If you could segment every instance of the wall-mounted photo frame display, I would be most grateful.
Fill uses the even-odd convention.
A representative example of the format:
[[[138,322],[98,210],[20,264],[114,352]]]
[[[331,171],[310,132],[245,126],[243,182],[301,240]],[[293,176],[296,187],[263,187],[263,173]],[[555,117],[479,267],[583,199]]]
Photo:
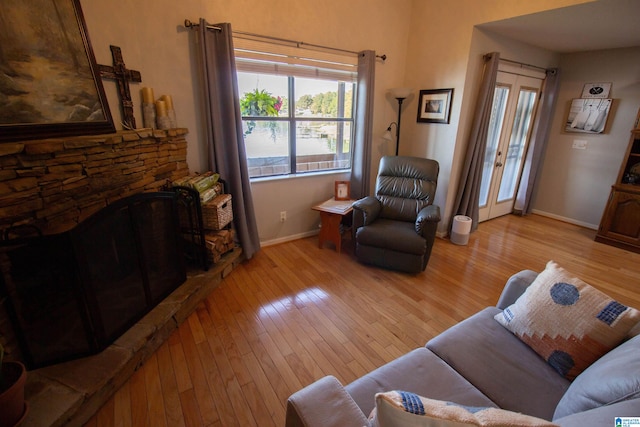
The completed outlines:
[[[453,92],[453,88],[448,89],[422,90],[421,89],[419,97],[417,121],[427,123],[443,123],[448,124],[450,120],[451,104]]]
[[[350,200],[350,181],[335,181],[335,185],[334,198],[336,200]]]
[[[572,132],[597,134],[604,132],[608,118],[613,99],[604,99],[590,98],[592,99],[579,98],[571,101],[568,115],[565,126],[565,132]]]

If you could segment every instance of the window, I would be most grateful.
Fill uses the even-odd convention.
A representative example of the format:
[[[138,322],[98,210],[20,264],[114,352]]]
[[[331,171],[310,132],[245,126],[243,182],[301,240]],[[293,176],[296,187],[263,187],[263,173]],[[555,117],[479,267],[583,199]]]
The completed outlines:
[[[250,178],[279,175],[300,174],[322,171],[349,169],[351,165],[351,154],[354,128],[354,94],[356,89],[354,68],[355,64],[347,66],[330,61],[269,54],[257,51],[255,47],[247,48],[245,42],[240,49],[236,44],[236,56],[238,83],[245,145]]]

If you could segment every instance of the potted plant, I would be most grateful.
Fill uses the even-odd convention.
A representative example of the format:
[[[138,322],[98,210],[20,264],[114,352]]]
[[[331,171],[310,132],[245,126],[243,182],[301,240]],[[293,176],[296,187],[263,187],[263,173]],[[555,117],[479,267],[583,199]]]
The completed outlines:
[[[260,90],[256,88],[253,92],[249,92],[244,94],[240,101],[241,114],[244,116],[265,117],[277,117],[285,101],[279,96],[275,97],[265,90]],[[270,129],[272,139],[276,141],[276,133],[277,123],[274,121],[265,121],[264,124]],[[249,120],[245,122],[248,129],[245,132],[245,136],[251,134],[256,126],[255,120]]]
[[[10,427],[19,425],[23,420],[27,412],[27,406],[24,397],[24,388],[26,380],[26,371],[25,367],[21,362],[15,361],[4,361],[4,347],[0,343],[0,427]]]

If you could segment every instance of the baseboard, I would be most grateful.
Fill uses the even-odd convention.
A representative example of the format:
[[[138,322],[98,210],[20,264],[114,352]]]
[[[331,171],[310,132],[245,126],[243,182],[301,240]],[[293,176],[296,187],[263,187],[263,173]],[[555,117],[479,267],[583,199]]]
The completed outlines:
[[[287,236],[275,239],[268,240],[260,242],[261,247],[265,247],[283,243],[304,238],[313,236],[318,234],[320,230],[314,230],[301,233]]]
[[[572,224],[580,226],[594,230],[598,230],[600,224],[592,224],[580,221],[570,218],[538,210],[534,209],[532,213],[542,216],[548,217],[554,219]]]
[[[571,218],[561,216],[543,211],[533,209],[532,213],[538,215],[548,217],[557,220],[580,226],[594,230],[598,230],[600,224],[592,224],[575,220]],[[320,230],[315,230],[274,239],[272,239],[260,242],[261,247],[265,247],[288,242],[299,239],[313,236],[318,234]],[[449,235],[449,231],[436,231],[436,237],[444,239],[447,239]]]

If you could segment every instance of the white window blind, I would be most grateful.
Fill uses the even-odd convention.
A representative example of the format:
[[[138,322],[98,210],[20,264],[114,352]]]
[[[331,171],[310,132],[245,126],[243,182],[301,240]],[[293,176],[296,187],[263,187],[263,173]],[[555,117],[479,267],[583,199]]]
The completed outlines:
[[[357,56],[352,54],[341,55],[327,52],[305,49],[293,46],[287,46],[273,43],[234,37],[234,45],[237,71],[262,73],[349,82],[357,82]]]

